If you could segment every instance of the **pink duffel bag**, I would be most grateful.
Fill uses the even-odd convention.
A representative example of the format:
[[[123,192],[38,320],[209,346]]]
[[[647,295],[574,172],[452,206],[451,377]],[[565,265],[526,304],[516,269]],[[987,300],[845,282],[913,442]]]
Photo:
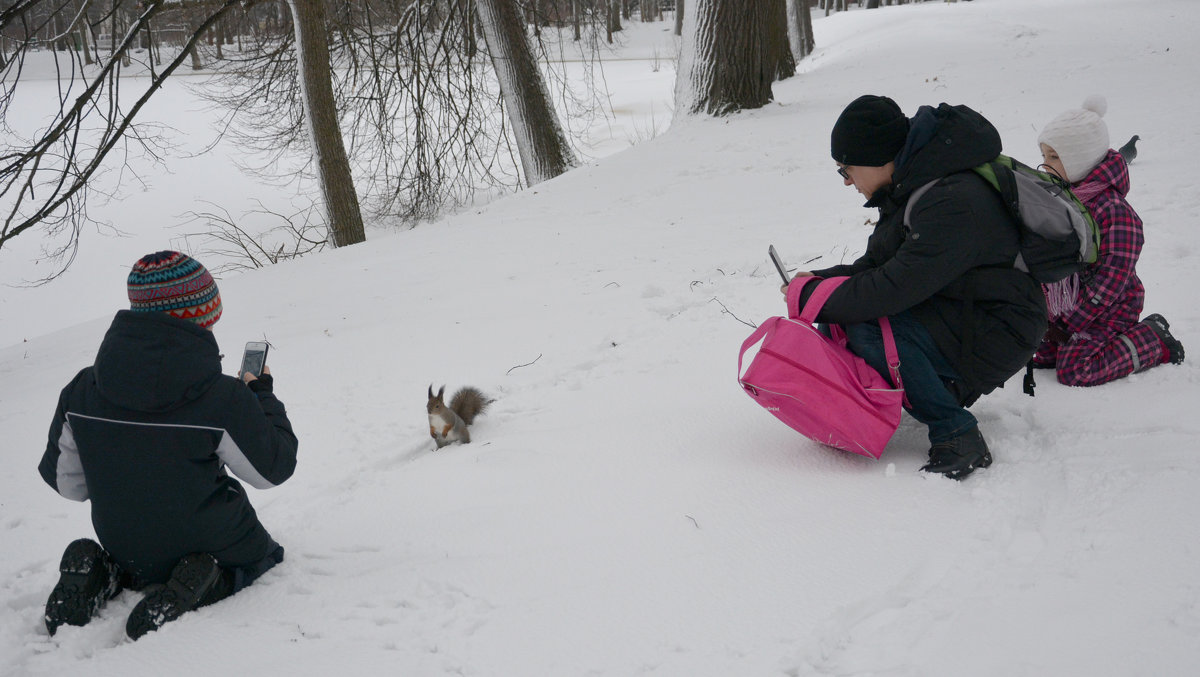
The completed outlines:
[[[820,281],[797,319],[773,317],[764,322],[742,345],[738,364],[739,382],[747,394],[784,423],[814,441],[843,450],[878,459],[900,423],[904,393],[899,371],[899,358],[888,318],[879,318],[887,361],[894,386],[846,347],[846,337],[840,326],[829,325],[833,339],[828,338],[814,327],[813,321],[833,291],[848,278],[838,277]],[[761,340],[761,345],[743,375],[742,364],[746,352]]]

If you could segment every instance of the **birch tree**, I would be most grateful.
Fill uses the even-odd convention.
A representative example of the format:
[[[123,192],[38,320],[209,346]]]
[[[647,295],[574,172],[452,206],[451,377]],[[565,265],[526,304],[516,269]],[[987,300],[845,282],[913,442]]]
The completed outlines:
[[[496,73],[520,157],[526,184],[531,186],[559,175],[574,166],[576,162],[553,107],[540,70],[527,41],[519,9],[513,0],[477,0],[476,4],[487,48]]]
[[[811,54],[815,46],[812,24],[811,11],[811,6],[808,0],[786,0],[787,8],[787,26],[789,41],[794,58],[797,62]]]

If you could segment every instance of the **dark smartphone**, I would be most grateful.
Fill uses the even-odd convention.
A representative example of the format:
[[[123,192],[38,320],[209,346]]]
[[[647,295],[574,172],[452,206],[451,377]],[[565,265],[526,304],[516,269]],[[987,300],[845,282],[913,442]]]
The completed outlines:
[[[786,271],[786,268],[776,251],[773,245],[769,245],[769,257],[770,257],[781,277],[785,285],[790,284],[790,279]]]
[[[241,366],[238,372],[239,379],[245,373],[251,373],[256,377],[261,376],[266,362],[269,345],[269,343],[253,341],[246,344]]]

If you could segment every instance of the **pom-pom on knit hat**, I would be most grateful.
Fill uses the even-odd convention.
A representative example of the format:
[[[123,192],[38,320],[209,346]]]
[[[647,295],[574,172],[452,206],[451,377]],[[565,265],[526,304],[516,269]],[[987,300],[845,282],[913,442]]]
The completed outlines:
[[[880,167],[894,160],[906,143],[909,130],[909,121],[900,108],[892,99],[883,96],[865,95],[856,99],[845,108],[834,125],[831,135],[831,153],[834,160],[845,165]]]
[[[1080,109],[1067,110],[1049,122],[1038,137],[1038,143],[1047,145],[1057,153],[1067,174],[1066,179],[1072,184],[1084,179],[1096,165],[1105,158],[1109,149],[1109,133],[1103,118],[1107,110],[1107,102],[1103,96],[1094,95],[1087,98]]]
[[[134,264],[127,280],[128,294],[132,312],[164,312],[174,317],[192,321],[206,328],[212,326],[222,315],[222,305],[218,287],[209,272],[196,260],[184,254],[173,251],[160,251],[143,257]]]

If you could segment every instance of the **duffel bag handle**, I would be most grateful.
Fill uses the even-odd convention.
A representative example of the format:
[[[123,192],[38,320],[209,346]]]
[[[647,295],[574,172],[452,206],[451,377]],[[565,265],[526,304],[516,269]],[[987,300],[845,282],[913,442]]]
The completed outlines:
[[[742,372],[743,357],[747,350],[753,345],[759,341],[771,331],[780,318],[776,317],[772,317],[762,323],[743,343],[739,353],[737,374],[740,383]]]

